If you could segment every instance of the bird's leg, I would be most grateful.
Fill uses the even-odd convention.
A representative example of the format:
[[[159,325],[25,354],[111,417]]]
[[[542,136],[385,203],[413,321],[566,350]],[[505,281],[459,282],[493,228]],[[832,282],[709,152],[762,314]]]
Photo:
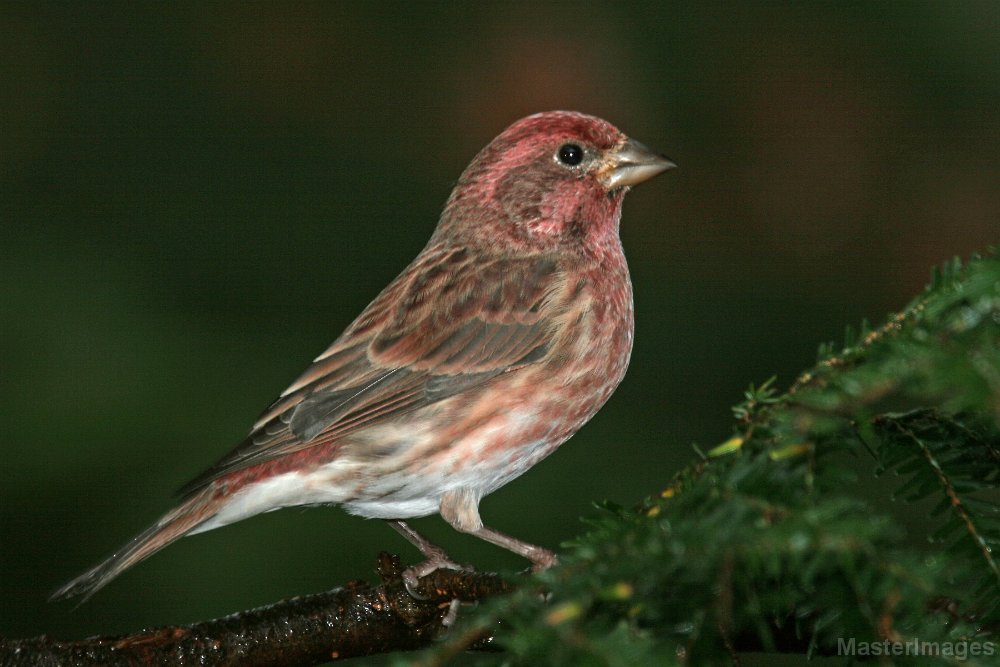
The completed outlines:
[[[538,572],[546,569],[559,562],[556,554],[545,548],[522,541],[491,528],[483,526],[470,534],[515,553],[532,562],[532,572]]]
[[[410,595],[418,599],[426,599],[423,595],[418,592],[419,579],[436,570],[442,568],[462,570],[467,568],[451,560],[443,550],[429,541],[405,522],[401,520],[388,520],[389,524],[421,552],[425,556],[426,560],[420,564],[406,568],[402,574],[403,581]]]
[[[460,489],[445,494],[442,499],[440,512],[442,517],[457,530],[477,537],[515,553],[531,561],[532,571],[537,572],[548,568],[557,562],[557,556],[550,550],[522,541],[483,525],[478,510],[478,497],[468,490]]]

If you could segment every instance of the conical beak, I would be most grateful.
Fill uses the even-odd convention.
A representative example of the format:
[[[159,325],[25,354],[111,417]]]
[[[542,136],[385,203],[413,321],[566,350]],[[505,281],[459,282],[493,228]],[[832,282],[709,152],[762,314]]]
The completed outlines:
[[[608,190],[637,185],[665,171],[677,167],[674,163],[663,156],[655,153],[638,141],[628,139],[619,147],[609,152],[606,157],[606,163],[598,172],[598,178]]]

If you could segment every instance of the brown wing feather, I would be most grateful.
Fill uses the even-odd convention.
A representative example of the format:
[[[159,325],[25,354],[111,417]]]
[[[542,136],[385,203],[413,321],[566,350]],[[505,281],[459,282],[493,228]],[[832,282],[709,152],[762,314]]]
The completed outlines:
[[[354,432],[474,388],[501,374],[543,359],[550,348],[555,320],[568,306],[557,296],[561,283],[557,264],[548,258],[476,260],[465,249],[441,248],[427,251],[395,280],[311,366],[264,412],[245,441],[182,491],[190,494],[219,477],[248,466],[261,464],[300,450],[333,442]]]

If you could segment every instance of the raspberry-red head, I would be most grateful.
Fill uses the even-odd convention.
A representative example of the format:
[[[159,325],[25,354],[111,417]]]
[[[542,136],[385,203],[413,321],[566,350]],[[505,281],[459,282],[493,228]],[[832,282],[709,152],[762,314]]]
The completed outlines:
[[[669,161],[633,141],[607,121],[575,112],[556,111],[536,114],[515,122],[481,151],[462,174],[446,206],[435,239],[450,238],[485,248],[500,250],[558,250],[593,254],[616,242],[623,195],[629,187],[673,166]]]

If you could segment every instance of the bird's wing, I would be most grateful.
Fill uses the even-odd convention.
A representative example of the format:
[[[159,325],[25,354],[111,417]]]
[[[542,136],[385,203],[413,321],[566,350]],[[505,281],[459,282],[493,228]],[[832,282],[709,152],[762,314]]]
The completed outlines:
[[[224,458],[181,491],[191,494],[215,479],[245,467],[261,464],[310,447],[330,444],[347,435],[479,386],[495,377],[541,360],[549,351],[559,316],[566,311],[567,295],[558,265],[549,257],[480,260],[462,248],[429,249],[398,277],[355,321],[261,416],[246,439]]]

